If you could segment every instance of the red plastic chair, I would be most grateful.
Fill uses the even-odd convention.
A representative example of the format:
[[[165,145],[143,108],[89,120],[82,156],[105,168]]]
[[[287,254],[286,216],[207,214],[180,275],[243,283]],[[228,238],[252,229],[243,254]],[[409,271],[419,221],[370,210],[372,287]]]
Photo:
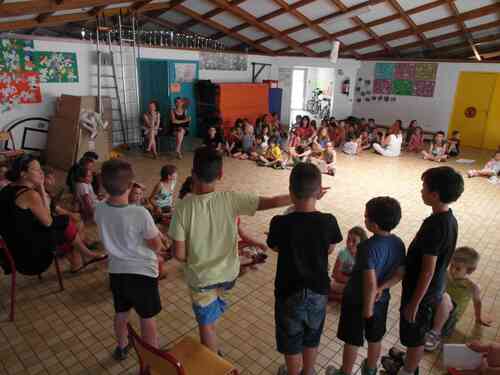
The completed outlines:
[[[4,241],[0,239],[0,247],[3,251],[6,259],[11,270],[11,292],[10,311],[9,320],[14,322],[15,316],[15,312],[16,290],[16,275],[17,271],[14,260],[10,251],[7,247]],[[54,263],[56,270],[58,281],[60,287],[59,291],[63,291],[64,289],[63,283],[61,275],[60,268],[57,257],[55,255],[54,259]],[[41,279],[41,275],[38,275],[38,278]]]

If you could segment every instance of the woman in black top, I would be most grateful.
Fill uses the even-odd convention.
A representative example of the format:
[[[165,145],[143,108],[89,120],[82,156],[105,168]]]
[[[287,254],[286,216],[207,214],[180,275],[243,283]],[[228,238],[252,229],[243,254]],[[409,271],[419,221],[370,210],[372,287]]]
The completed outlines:
[[[176,154],[178,159],[182,159],[182,154],[181,152],[182,148],[182,144],[184,137],[188,132],[188,130],[191,120],[190,116],[189,116],[185,107],[185,100],[178,97],[175,100],[175,108],[171,110],[171,121],[176,138]]]
[[[47,270],[54,258],[54,251],[58,249],[64,252],[68,257],[72,272],[77,272],[89,264],[106,258],[106,256],[91,252],[85,245],[78,234],[78,230],[73,222],[68,222],[66,226],[54,221],[50,208],[50,199],[44,188],[44,175],[39,163],[32,155],[23,155],[15,160],[6,177],[13,182],[0,191],[0,234],[6,243],[13,256],[16,268],[20,273],[28,275],[37,275]],[[84,262],[81,256],[85,256],[88,260]]]

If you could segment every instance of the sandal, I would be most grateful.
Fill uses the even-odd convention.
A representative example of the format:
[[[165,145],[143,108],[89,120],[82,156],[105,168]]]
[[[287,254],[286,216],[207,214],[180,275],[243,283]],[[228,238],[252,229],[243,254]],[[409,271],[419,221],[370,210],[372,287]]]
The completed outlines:
[[[241,263],[241,268],[251,267],[260,264],[265,263],[266,260],[268,256],[266,254],[262,253],[255,254],[257,255],[252,256],[252,261],[248,263],[242,264]]]
[[[74,274],[79,272],[81,271],[88,266],[94,263],[104,260],[108,259],[108,255],[107,254],[103,254],[105,255],[102,255],[94,257],[87,261],[83,263],[80,267],[76,269],[70,270],[70,273]]]
[[[382,366],[387,373],[389,375],[396,375],[403,366],[403,363],[389,356],[384,356],[381,358],[381,362]]]
[[[402,363],[404,363],[405,354],[406,354],[405,352],[395,347],[392,347],[389,351],[388,353],[391,358]]]

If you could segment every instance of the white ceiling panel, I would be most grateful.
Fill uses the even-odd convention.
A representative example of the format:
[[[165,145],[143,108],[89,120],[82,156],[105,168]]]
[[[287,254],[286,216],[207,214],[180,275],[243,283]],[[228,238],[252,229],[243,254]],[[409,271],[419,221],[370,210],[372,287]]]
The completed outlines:
[[[383,35],[399,31],[408,28],[408,26],[405,21],[402,20],[402,19],[398,19],[393,21],[372,27],[371,28],[373,31],[379,35]]]
[[[332,46],[333,45],[329,42],[325,41],[317,43],[307,46],[314,51],[318,53],[331,50]]]
[[[182,5],[198,13],[203,14],[214,9],[215,7],[217,7],[207,0],[185,0]]]
[[[197,23],[197,24],[190,28],[189,27],[189,31],[202,35],[208,36],[213,34],[217,32],[217,30],[215,30],[201,23]]]
[[[359,18],[365,23],[391,15],[395,13],[394,9],[388,4],[386,3],[381,3],[374,6],[371,6],[371,10],[368,12],[364,14],[359,15]]]
[[[172,10],[161,15],[160,18],[163,19],[170,21],[174,23],[179,23],[177,24],[183,23],[191,19],[191,18],[179,12]]]
[[[284,14],[267,21],[266,23],[275,28],[281,31],[298,25],[302,23],[295,17],[289,14]]]
[[[366,33],[362,32],[357,32],[342,36],[338,38],[341,42],[347,45],[360,42],[368,39],[369,38]]]
[[[351,20],[349,18],[348,20],[330,21],[324,21],[326,22],[320,24],[319,26],[320,26],[327,31],[331,33],[339,32],[340,31],[351,28],[357,25]]]
[[[357,5],[366,1],[367,0],[342,0],[342,2],[345,6],[350,7],[356,5]]]
[[[461,37],[454,37],[456,38],[452,38],[441,41],[435,42],[434,45],[439,48],[440,47],[444,47],[464,42],[464,39]]]
[[[326,15],[337,11],[339,9],[333,5],[332,1],[328,0],[319,0],[311,3],[305,6],[296,9],[303,14],[308,18],[313,20],[314,19],[319,18]]]
[[[212,16],[212,20],[219,23],[228,28],[232,28],[233,27],[241,24],[244,23],[244,20],[228,12],[223,12],[213,17]]]
[[[68,14],[83,13],[90,11],[93,8],[91,7],[84,7],[86,8],[82,8],[65,10],[58,11],[53,14],[55,16],[66,15]]]
[[[224,45],[226,48],[230,48],[235,46],[241,44],[241,41],[232,38],[227,36],[224,37],[219,40],[224,44]]]
[[[500,33],[500,27],[496,27],[498,28],[487,29],[489,30],[484,30],[472,33],[472,36],[474,39],[481,38],[491,35],[499,35]]]
[[[289,36],[300,43],[310,40],[314,39],[320,36],[319,34],[314,31],[310,29],[305,29],[289,34]]]
[[[361,49],[355,51],[361,54],[373,53],[374,52],[381,51],[383,48],[378,45],[374,45],[376,46],[371,46]]]
[[[454,32],[459,30],[458,26],[454,24],[444,27],[440,28],[431,30],[423,33],[426,37],[430,38]]]
[[[287,47],[287,45],[279,40],[273,39],[261,44],[264,46],[272,50],[278,50]]]
[[[419,40],[417,37],[412,35],[407,37],[389,41],[387,42],[391,47],[395,47],[411,43],[415,42]]]
[[[263,32],[258,29],[254,27],[249,27],[239,31],[240,34],[252,40],[256,40],[266,36],[268,35],[267,33]]]
[[[487,23],[494,22],[500,20],[500,15],[498,14],[491,14],[482,17],[476,18],[470,20],[466,20],[465,23],[467,27],[472,27],[480,25]]]
[[[0,16],[1,17],[0,20],[2,22],[7,22],[16,21],[27,20],[32,19],[38,16],[38,14],[29,14],[27,15],[18,16],[12,17],[5,17],[5,18]]]
[[[496,0],[456,0],[455,2],[458,9],[461,13],[466,12],[471,10],[498,3],[498,1]]]
[[[423,12],[417,13],[410,16],[415,23],[419,25],[437,20],[442,18],[446,18],[452,16],[452,12],[448,5],[442,5],[429,10]]]
[[[253,15],[257,18],[272,12],[280,8],[277,4],[272,1],[252,0],[248,0],[239,5],[239,7],[245,10]]]
[[[412,9],[425,4],[433,2],[435,0],[397,0],[401,6],[404,10]]]
[[[132,6],[132,2],[125,2],[121,3],[118,3],[109,5],[104,9],[121,8],[125,8],[130,6],[131,4]]]

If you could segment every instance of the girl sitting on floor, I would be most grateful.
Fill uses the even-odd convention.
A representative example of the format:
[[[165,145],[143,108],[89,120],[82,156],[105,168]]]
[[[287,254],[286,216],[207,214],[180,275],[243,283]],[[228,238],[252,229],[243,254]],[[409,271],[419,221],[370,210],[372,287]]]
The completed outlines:
[[[476,177],[485,177],[490,178],[499,175],[500,171],[500,148],[491,160],[486,163],[482,170],[469,170],[467,174],[469,178]]]
[[[429,151],[422,151],[422,153],[424,160],[428,160],[438,162],[442,162],[446,161],[448,157],[447,152],[447,146],[445,140],[445,136],[444,132],[440,131],[435,134],[433,141],[430,143]]]
[[[208,128],[206,137],[205,138],[203,144],[208,147],[214,149],[218,151],[222,151],[223,149],[224,140],[222,136],[218,133],[216,127],[213,125]]]
[[[359,140],[358,138],[359,147],[359,151],[369,150],[372,147],[370,141],[369,135],[369,131],[367,130],[363,130],[360,135]]]
[[[343,145],[342,148],[342,152],[348,155],[357,155],[359,152],[359,144],[358,140],[351,135],[346,136],[346,141]]]
[[[447,153],[449,157],[457,157],[460,153],[460,131],[456,130],[452,132],[452,137],[448,139],[448,146]]]
[[[423,151],[424,147],[424,137],[423,132],[421,127],[416,127],[412,132],[411,136],[409,138],[406,150],[408,152],[413,152],[420,153]]]
[[[330,143],[330,138],[328,134],[328,130],[326,127],[322,127],[318,132],[317,138],[316,136],[314,142],[315,144],[316,142],[323,151],[326,147],[326,145],[329,141]]]
[[[262,166],[266,166],[276,168],[284,169],[286,165],[286,161],[284,159],[280,148],[276,141],[276,138],[272,137],[269,141],[269,146],[264,156],[259,156],[258,164]]]
[[[354,267],[358,244],[367,239],[367,235],[364,229],[358,226],[355,226],[349,230],[346,242],[346,247],[340,251],[337,257],[332,274],[332,283],[329,296],[329,300],[337,301],[338,302],[342,300],[343,293]]]
[[[174,203],[174,192],[177,180],[177,168],[173,165],[166,165],[161,168],[160,175],[160,180],[153,189],[149,198],[149,202],[153,209],[153,217],[158,220],[171,215]]]
[[[227,155],[235,158],[239,158],[242,154],[243,150],[242,149],[242,133],[240,129],[235,127],[233,127],[230,131],[230,136],[229,134],[228,140],[226,144],[226,149]]]

